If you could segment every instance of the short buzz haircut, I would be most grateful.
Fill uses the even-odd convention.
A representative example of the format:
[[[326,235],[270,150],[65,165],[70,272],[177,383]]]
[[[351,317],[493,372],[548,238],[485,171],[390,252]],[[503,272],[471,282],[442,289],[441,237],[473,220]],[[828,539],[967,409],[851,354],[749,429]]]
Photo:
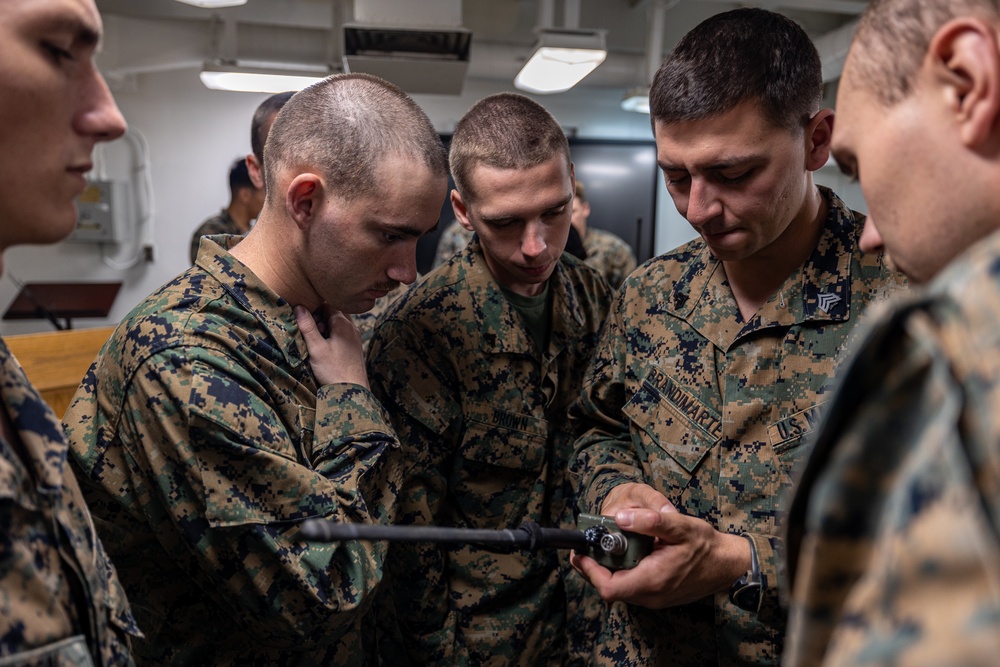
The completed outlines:
[[[650,98],[651,120],[655,132],[657,122],[672,123],[706,119],[726,113],[748,100],[757,103],[764,118],[774,127],[795,131],[803,129],[820,107],[823,91],[822,66],[816,47],[802,28],[789,18],[770,11],[754,8],[742,8],[711,16],[686,34],[671,52],[657,72],[651,86]]]
[[[948,21],[959,16],[976,16],[995,21],[1000,17],[1000,0],[872,0],[860,19],[851,50],[856,56],[848,59],[851,74],[857,77],[860,84],[885,106],[892,106],[908,96],[912,88],[912,81],[937,31]],[[857,58],[858,51],[863,53],[864,58]]]
[[[263,165],[264,149],[266,138],[265,128],[267,121],[281,109],[293,95],[295,91],[287,91],[272,95],[264,100],[256,109],[252,118],[251,129],[251,143],[252,153],[256,157],[258,165]]]
[[[250,178],[245,158],[239,158],[232,163],[229,173],[229,186],[231,196],[235,197],[239,190],[244,189],[256,190],[256,187]]]
[[[441,138],[422,109],[398,87],[378,77],[369,74],[354,73],[331,76],[296,93],[285,105],[276,118],[264,148],[264,175],[267,192],[274,192],[281,169],[305,167],[320,171],[337,195],[349,200],[376,194],[381,186],[378,169],[383,159],[396,156],[415,159],[424,163],[434,175],[448,176],[447,153]]]
[[[523,169],[537,166],[558,155],[563,157],[570,165],[570,154],[568,142],[560,125],[543,106],[525,96],[512,93],[499,93],[484,98],[472,106],[457,124],[450,143],[449,159],[456,188],[467,205],[477,198],[470,182],[471,171],[477,166],[484,165],[499,169]]]

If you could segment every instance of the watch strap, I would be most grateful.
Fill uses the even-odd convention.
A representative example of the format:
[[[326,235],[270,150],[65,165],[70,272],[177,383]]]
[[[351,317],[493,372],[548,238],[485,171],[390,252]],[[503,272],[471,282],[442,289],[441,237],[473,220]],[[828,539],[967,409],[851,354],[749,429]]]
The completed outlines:
[[[750,543],[751,559],[751,569],[733,582],[729,592],[729,600],[738,608],[748,611],[756,612],[760,603],[763,585],[755,542],[749,534],[744,533],[740,535]]]

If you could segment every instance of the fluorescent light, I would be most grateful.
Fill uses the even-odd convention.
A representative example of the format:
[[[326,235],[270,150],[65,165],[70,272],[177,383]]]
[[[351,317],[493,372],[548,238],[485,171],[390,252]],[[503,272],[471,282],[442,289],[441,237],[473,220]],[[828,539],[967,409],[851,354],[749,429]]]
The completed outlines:
[[[292,90],[296,91],[319,81],[330,73],[325,70],[309,70],[282,68],[246,67],[205,63],[200,75],[203,84],[210,89],[228,91],[274,93]]]
[[[598,31],[550,29],[540,31],[535,52],[515,78],[514,85],[518,89],[536,93],[555,93],[567,91],[574,86],[604,61],[607,55],[604,32]]]
[[[219,8],[235,6],[246,4],[247,0],[176,0],[179,2],[204,8]]]
[[[621,102],[621,108],[626,111],[636,112],[650,114],[649,99],[649,89],[644,87],[628,89],[625,94]]]

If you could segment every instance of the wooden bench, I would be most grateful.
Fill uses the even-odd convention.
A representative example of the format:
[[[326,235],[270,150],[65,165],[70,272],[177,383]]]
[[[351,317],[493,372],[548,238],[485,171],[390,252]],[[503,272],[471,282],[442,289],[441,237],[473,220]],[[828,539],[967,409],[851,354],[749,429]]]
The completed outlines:
[[[15,335],[3,337],[7,346],[18,360],[32,383],[59,417],[63,416],[85,374],[98,352],[114,331],[114,327],[58,331],[46,333]]]

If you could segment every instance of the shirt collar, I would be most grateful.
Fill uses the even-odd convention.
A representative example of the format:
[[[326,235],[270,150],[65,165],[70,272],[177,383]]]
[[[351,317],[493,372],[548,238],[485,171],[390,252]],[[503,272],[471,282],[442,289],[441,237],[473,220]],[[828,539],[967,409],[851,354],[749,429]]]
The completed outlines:
[[[307,360],[305,344],[300,334],[292,305],[272,290],[244,264],[228,251],[242,239],[243,235],[215,235],[203,238],[196,263],[218,282],[227,293],[258,320],[271,337],[275,345],[281,349],[292,364],[298,366]]]
[[[492,353],[511,353],[534,354],[535,346],[520,315],[509,302],[487,266],[478,237],[471,241],[463,252],[461,264],[472,304],[473,316],[479,325],[475,330],[482,350]],[[548,280],[552,301],[550,339],[550,351],[555,345],[559,350],[566,346],[571,332],[577,326],[571,326],[570,321],[582,325],[585,319],[568,273],[561,259]]]
[[[682,277],[667,300],[668,311],[686,319],[704,336],[725,347],[744,335],[774,326],[791,326],[808,322],[842,322],[850,319],[851,290],[851,267],[864,219],[853,213],[842,200],[830,190],[820,186],[819,191],[829,205],[819,241],[808,259],[789,275],[748,323],[738,320],[736,303],[726,280],[722,262],[715,258],[703,242],[696,241]]]

